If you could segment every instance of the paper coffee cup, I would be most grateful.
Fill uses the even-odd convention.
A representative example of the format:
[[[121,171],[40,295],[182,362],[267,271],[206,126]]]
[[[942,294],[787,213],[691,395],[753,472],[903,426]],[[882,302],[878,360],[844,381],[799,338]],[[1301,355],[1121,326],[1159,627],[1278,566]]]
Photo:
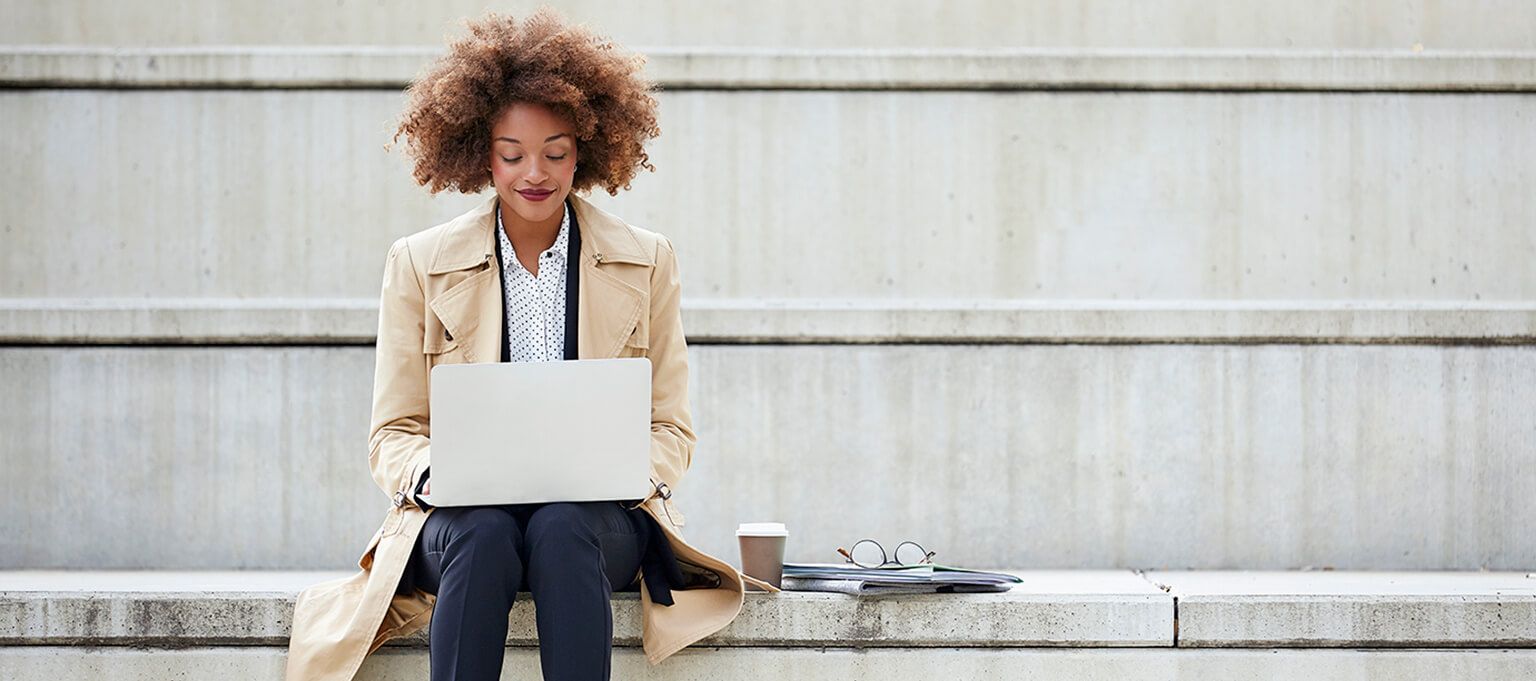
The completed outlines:
[[[782,584],[783,559],[788,533],[785,524],[774,522],[741,523],[736,532],[740,549],[742,570],[745,574],[778,587]],[[748,590],[759,590],[749,584]]]

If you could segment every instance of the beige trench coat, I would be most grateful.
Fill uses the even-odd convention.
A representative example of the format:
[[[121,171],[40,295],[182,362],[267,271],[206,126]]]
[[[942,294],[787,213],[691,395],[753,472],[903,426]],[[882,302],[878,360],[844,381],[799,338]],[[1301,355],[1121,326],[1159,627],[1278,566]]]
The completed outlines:
[[[387,257],[381,297],[369,456],[371,475],[394,504],[360,558],[359,573],[312,587],[302,592],[295,607],[287,668],[287,679],[351,679],[366,656],[390,639],[411,634],[429,623],[434,597],[421,592],[399,597],[394,592],[427,515],[409,496],[430,462],[429,370],[437,364],[499,361],[503,312],[499,264],[495,257],[494,196],[449,222],[396,241]],[[685,520],[670,497],[689,465],[695,442],[687,398],[688,368],[679,308],[680,286],[675,253],[666,237],[631,226],[572,194],[572,202],[582,234],[579,261],[578,341],[580,358],[649,357],[653,365],[651,483],[666,483],[667,499],[657,490],[641,503],[663,529],[685,573],[718,581],[719,587],[673,591],[674,606],[655,606],[642,582],[643,648],[652,665],[730,623],[741,610],[744,580],[762,586],[727,563],[688,545],[679,531]]]

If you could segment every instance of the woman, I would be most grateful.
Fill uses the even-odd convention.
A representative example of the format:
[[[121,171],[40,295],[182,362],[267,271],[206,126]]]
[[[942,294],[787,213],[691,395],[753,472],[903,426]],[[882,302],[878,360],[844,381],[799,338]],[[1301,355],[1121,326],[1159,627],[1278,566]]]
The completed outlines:
[[[493,15],[469,24],[469,32],[413,84],[397,135],[406,137],[416,180],[434,192],[494,190],[494,196],[454,220],[396,241],[387,256],[381,297],[369,462],[374,479],[394,505],[360,559],[360,573],[305,590],[296,606],[288,663],[289,679],[350,679],[366,655],[389,639],[413,633],[431,621],[430,654],[432,679],[498,679],[511,606],[518,591],[530,591],[536,602],[543,674],[545,679],[607,679],[611,654],[611,591],[637,588],[641,593],[645,653],[652,664],[729,624],[742,607],[743,576],[733,567],[688,545],[678,533],[683,520],[671,497],[689,464],[695,440],[688,408],[686,348],[679,315],[680,287],[675,252],[666,237],[631,226],[573,194],[598,185],[616,195],[648,161],[642,145],[659,134],[651,88],[638,72],[643,61],[544,11],[523,22]],[[430,369],[441,363],[647,357],[652,363],[651,495],[638,501],[434,509],[422,497],[430,494]]]

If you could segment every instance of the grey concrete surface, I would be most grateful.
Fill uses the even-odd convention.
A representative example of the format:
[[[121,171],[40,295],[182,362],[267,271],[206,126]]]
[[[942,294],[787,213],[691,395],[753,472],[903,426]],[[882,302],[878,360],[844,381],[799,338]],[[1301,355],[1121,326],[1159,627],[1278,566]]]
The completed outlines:
[[[665,92],[661,97],[663,136],[652,146],[659,174],[638,177],[631,193],[599,201],[628,220],[672,236],[680,255],[685,295],[690,298],[783,298],[1515,301],[1536,300],[1536,203],[1528,189],[1536,183],[1536,95],[1421,96],[1408,94],[1010,93],[774,92]],[[432,200],[410,182],[403,155],[385,152],[388,122],[399,113],[400,94],[380,91],[1,91],[0,182],[16,199],[0,203],[0,229],[11,246],[0,253],[0,298],[370,298],[374,296],[389,242],[456,215],[479,199],[445,195]]]
[[[351,571],[234,570],[0,570],[0,590],[10,597],[43,593],[55,596],[88,594],[98,598],[113,598],[120,594],[187,595],[213,597],[217,594],[231,594],[243,597],[260,596],[292,596],[308,585],[348,575]]]
[[[1241,0],[1219,3],[1185,0],[1139,3],[1116,0],[1054,0],[1024,3],[969,0],[963,2],[855,0],[835,3],[789,0],[739,5],[722,12],[717,3],[690,0],[642,4],[597,0],[571,0],[558,5],[561,11],[628,45],[799,47],[986,47],[1013,46],[1361,48],[1408,49],[1416,43],[1429,47],[1471,49],[1532,49],[1536,9],[1521,0],[1482,0],[1454,3],[1383,0]],[[387,0],[338,0],[318,5],[300,0],[279,0],[261,5],[220,2],[191,5],[162,0],[121,4],[104,0],[63,0],[47,3],[4,0],[0,12],[10,18],[0,29],[0,44],[77,43],[103,45],[338,44],[400,45],[441,44],[448,35],[463,33],[458,21],[484,12],[487,4],[473,0],[451,0],[427,4]],[[539,0],[508,0],[494,4],[496,9],[520,15],[543,3]]]
[[[677,492],[689,537],[705,549],[735,561],[734,527],[742,521],[788,522],[790,560],[834,560],[834,549],[865,536],[895,543],[910,538],[939,551],[938,560],[974,566],[1199,568],[1520,569],[1536,564],[1536,539],[1521,523],[1536,507],[1536,347],[1075,345],[703,346],[692,348],[692,400],[700,443],[690,472]],[[382,517],[386,501],[367,476],[365,446],[372,359],[368,348],[221,348],[11,348],[0,350],[0,384],[26,387],[0,393],[0,456],[13,490],[0,498],[0,515],[16,521],[0,538],[3,567],[153,568],[341,568],[350,564]]]
[[[1536,344],[1536,303],[1418,303],[1410,302],[1220,301],[818,300],[687,300],[682,302],[684,326],[690,343],[802,344],[807,343],[1137,343],[1502,344]],[[374,344],[378,302],[373,299],[34,299],[0,299],[0,343],[45,345],[78,344],[182,345],[244,343],[309,344]]]
[[[1191,647],[1453,647],[1530,647],[1536,638],[1536,574],[1524,572],[1404,573],[1311,572],[1153,572],[1146,575],[1178,599],[1179,645]]]
[[[379,301],[376,297],[335,299],[189,298],[98,299],[0,298],[0,342],[18,344],[100,343],[170,345],[240,343],[315,344],[374,344],[377,338]]]
[[[1102,90],[1525,92],[1536,90],[1536,52],[1365,50],[1089,50],[1077,49],[831,50],[684,48],[648,49],[646,74],[664,89]],[[336,46],[314,47],[182,47],[112,48],[31,46],[0,48],[0,85],[16,87],[381,88],[404,88],[442,48]]]
[[[1357,651],[1353,650],[987,649],[700,648],[683,651],[659,665],[650,667],[637,649],[619,649],[614,654],[614,678],[695,681],[775,678],[817,681],[878,681],[904,678],[1102,681],[1201,681],[1209,679],[1242,679],[1254,681],[1443,681],[1447,679],[1476,679],[1488,681],[1525,681],[1536,673],[1536,650]],[[286,652],[280,648],[196,648],[185,650],[106,648],[0,647],[0,667],[11,671],[13,681],[55,681],[59,679],[90,681],[166,681],[191,678],[281,680]],[[425,649],[385,649],[364,661],[359,681],[417,681],[429,675]],[[536,649],[511,649],[507,654],[502,679],[537,681],[540,675]]]
[[[824,593],[749,594],[740,616],[727,628],[705,640],[706,646],[1035,647],[1140,647],[1173,645],[1173,598],[1130,571],[1020,571],[1025,582],[1009,592],[997,594],[937,594],[918,596],[863,598]],[[69,572],[0,572],[0,645],[139,645],[169,647],[201,645],[284,645],[290,633],[293,597],[302,587],[340,574],[244,572]],[[615,644],[635,648],[641,643],[639,595],[624,592],[613,599]],[[525,593],[512,609],[508,646],[536,646],[535,606]],[[399,645],[422,646],[428,641],[425,633],[399,640]]]
[[[1536,574],[1521,572],[1287,572],[1153,571],[1143,576],[1127,571],[1018,571],[1024,582],[1008,593],[863,598],[817,593],[751,594],[733,625],[704,641],[707,647],[1174,647],[1175,597],[1179,647],[1536,648]],[[283,645],[288,638],[293,597],[304,586],[345,573],[240,572],[26,571],[0,574],[0,646],[114,646]],[[614,600],[615,642],[620,647],[639,646],[639,614],[636,594],[618,594]],[[535,607],[526,595],[512,610],[508,646],[536,647]],[[395,641],[400,646],[425,646],[425,634]]]

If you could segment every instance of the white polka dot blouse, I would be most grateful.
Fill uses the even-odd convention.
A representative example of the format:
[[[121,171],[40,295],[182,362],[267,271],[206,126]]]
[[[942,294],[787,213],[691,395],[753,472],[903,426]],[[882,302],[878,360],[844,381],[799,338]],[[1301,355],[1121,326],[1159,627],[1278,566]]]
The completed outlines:
[[[514,362],[559,361],[564,359],[566,307],[566,279],[570,221],[569,206],[565,207],[557,238],[552,246],[539,255],[537,276],[526,270],[518,259],[502,223],[500,205],[497,209],[497,233],[500,243],[509,359]]]

